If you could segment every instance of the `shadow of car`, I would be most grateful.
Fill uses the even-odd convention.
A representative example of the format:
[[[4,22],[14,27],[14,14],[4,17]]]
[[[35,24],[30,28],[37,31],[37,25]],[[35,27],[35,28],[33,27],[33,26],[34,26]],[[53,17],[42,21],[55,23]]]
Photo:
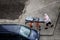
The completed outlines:
[[[40,36],[39,33],[36,30],[33,29],[30,29],[29,27],[23,25],[19,25],[19,24],[0,24],[0,34],[1,35],[0,38],[2,38],[2,39],[5,38],[6,39],[6,38],[10,40],[10,39],[13,39],[13,40],[15,39],[15,40],[39,40]],[[9,39],[9,38],[11,38]],[[7,36],[7,37],[6,37]]]

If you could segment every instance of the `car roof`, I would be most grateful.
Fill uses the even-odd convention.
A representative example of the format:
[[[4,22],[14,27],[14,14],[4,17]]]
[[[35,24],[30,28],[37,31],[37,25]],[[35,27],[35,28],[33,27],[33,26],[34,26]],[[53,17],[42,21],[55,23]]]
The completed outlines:
[[[32,30],[36,32],[37,34],[37,31],[28,27],[28,26],[17,24],[0,24],[1,25],[15,25],[22,26],[29,29],[30,31],[29,37],[30,35]]]

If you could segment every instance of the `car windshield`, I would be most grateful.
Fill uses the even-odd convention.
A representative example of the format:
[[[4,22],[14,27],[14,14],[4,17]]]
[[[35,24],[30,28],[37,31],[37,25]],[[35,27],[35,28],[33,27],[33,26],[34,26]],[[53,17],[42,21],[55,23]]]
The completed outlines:
[[[30,29],[23,26],[21,26],[20,30],[20,34],[24,36],[24,37],[28,37],[30,33]]]

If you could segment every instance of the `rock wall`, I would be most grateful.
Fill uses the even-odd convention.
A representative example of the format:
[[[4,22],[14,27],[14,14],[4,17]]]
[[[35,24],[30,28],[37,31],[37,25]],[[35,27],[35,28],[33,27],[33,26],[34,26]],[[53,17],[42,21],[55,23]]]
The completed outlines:
[[[25,6],[25,2],[28,0],[0,0],[0,19],[7,19],[11,20],[18,19],[21,14],[22,14],[22,10],[23,10]]]

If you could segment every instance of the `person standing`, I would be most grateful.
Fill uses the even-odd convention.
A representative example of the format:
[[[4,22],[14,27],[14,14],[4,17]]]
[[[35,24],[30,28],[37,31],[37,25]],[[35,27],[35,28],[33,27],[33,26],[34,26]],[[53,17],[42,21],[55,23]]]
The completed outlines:
[[[29,27],[32,28],[33,26],[33,22],[29,22]]]
[[[52,28],[53,27],[53,23],[52,25],[51,20],[47,14],[46,12],[44,15],[44,21],[46,24],[45,30],[46,29],[48,29],[48,27],[50,24]]]
[[[34,22],[37,29],[40,30],[41,30],[41,26],[39,20],[40,19],[36,17],[35,19],[34,17]]]
[[[25,24],[28,23],[29,27],[32,28],[33,26],[33,17],[29,16],[25,18],[25,22],[26,20]]]
[[[40,22],[35,22],[36,28],[39,30],[41,30]]]

